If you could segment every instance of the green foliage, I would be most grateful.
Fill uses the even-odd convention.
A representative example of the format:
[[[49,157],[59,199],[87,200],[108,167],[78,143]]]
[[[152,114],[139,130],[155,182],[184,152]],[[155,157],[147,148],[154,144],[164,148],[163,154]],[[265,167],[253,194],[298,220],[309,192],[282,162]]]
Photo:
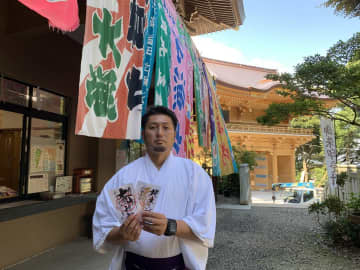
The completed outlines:
[[[356,17],[360,16],[360,1],[358,0],[327,0],[324,4],[325,7],[330,7],[335,8],[335,13],[341,14],[345,16],[346,17]]]
[[[342,172],[339,174],[337,174],[336,180],[336,184],[340,186],[340,187],[344,187],[346,181],[348,177],[347,173],[346,172]]]
[[[230,175],[229,175],[221,177],[219,182],[218,183],[218,190],[219,194],[223,194],[228,197],[229,196],[239,196],[240,192],[240,185],[239,178],[239,174],[232,174]]]
[[[346,207],[350,209],[352,212],[356,213],[360,213],[360,194],[351,193],[350,198],[347,204],[346,203]]]
[[[207,174],[211,175],[212,165],[212,157],[211,150],[207,148],[202,148],[199,152],[195,154],[195,159],[199,161],[203,169],[204,169],[209,173]]]
[[[305,165],[307,170],[309,179],[318,179],[312,176],[313,170],[318,167],[318,164],[314,164],[313,160],[314,161],[322,162],[324,157],[323,156],[321,144],[320,139],[320,122],[319,117],[315,116],[303,116],[295,118],[291,122],[291,127],[296,128],[300,128],[311,129],[314,136],[314,139],[307,143],[298,147],[295,154],[296,156],[296,167],[297,171],[303,170]]]
[[[239,178],[239,174],[232,174],[230,175],[224,176],[220,178],[220,180],[218,184],[218,190],[219,194],[223,194],[226,196],[239,196],[240,188]],[[233,146],[234,157],[238,165],[246,163],[248,164],[250,170],[254,170],[254,168],[257,164],[256,161],[257,153],[255,152],[246,150],[246,148],[239,145],[237,146]]]
[[[349,204],[348,204],[344,204],[338,197],[334,196],[330,196],[322,202],[316,202],[310,205],[308,209],[310,214],[316,214],[317,220],[325,232],[327,237],[336,244],[345,242],[359,246],[360,244],[360,224],[353,224],[348,217],[347,214],[349,211]],[[360,198],[354,198],[354,204],[350,204],[356,207],[360,207]],[[321,222],[321,217],[328,217],[324,219],[326,220]]]
[[[326,56],[322,56],[318,54],[311,56],[305,58],[303,63],[298,64],[293,75],[288,73],[280,74],[270,74],[265,77],[280,82],[284,90],[278,91],[279,95],[292,98],[292,103],[273,103],[268,108],[265,115],[257,118],[258,122],[262,124],[271,125],[277,124],[295,117],[306,115],[315,115],[322,116],[341,121],[347,124],[360,127],[360,90],[360,33],[357,33],[346,42],[340,41],[330,48]],[[353,114],[335,114],[334,111],[326,107],[323,97],[334,100],[338,103],[340,107],[349,110]]]
[[[320,221],[320,216],[324,216],[326,215],[328,217],[326,221],[327,222],[339,219],[345,212],[346,208],[345,209],[345,204],[336,196],[330,195],[322,202],[316,202],[310,205],[308,209],[309,214],[316,214],[317,220],[322,227],[326,225],[322,223]]]
[[[348,218],[344,217],[342,217],[336,221],[332,220],[327,221],[324,225],[324,229],[326,233],[326,236],[336,244],[341,244],[347,242],[353,243],[354,245],[359,246],[360,246],[360,225],[351,223]]]
[[[349,40],[345,42],[341,40],[338,41],[335,45],[330,48],[328,52],[328,56],[335,61],[346,65],[346,64],[360,60],[360,34],[356,32]]]
[[[254,171],[254,167],[257,165],[256,161],[257,153],[253,151],[250,151],[246,150],[246,148],[239,145],[235,146],[233,146],[234,157],[238,165],[241,164],[247,163],[249,165],[249,169]]]
[[[333,214],[335,217],[339,217],[340,215],[344,213],[345,209],[345,204],[336,196],[329,196],[329,197],[325,199],[323,203],[324,203],[325,207],[326,207],[329,214]]]
[[[312,204],[311,204],[308,209],[309,214],[316,214],[321,215],[319,214],[323,215],[327,214],[326,208],[326,204],[325,206],[324,202],[316,202]]]
[[[360,127],[348,124],[348,123],[337,121],[335,123],[336,143],[338,155],[344,155],[344,161],[351,163],[355,160],[360,160],[360,154],[358,141],[360,140]],[[347,115],[348,118],[354,117],[353,112],[346,108],[345,108],[337,113],[338,114]]]
[[[325,166],[321,166],[323,167],[314,168],[312,172],[312,178],[316,179],[315,180],[315,186],[320,187],[324,187],[326,184],[328,180],[326,176],[327,176],[326,169],[326,167]]]

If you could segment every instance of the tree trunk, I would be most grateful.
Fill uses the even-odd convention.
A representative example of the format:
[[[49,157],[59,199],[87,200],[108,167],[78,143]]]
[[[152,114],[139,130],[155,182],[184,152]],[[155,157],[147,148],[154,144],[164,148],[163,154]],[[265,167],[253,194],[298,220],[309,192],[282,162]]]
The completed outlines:
[[[305,159],[303,159],[303,166],[304,178],[304,182],[308,182],[308,167]]]

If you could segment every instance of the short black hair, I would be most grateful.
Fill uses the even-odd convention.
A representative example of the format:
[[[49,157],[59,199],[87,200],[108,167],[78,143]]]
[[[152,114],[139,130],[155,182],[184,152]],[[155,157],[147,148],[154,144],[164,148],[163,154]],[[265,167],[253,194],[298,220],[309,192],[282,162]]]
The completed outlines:
[[[145,113],[142,117],[141,122],[141,127],[143,131],[150,116],[154,115],[158,115],[161,114],[169,116],[171,118],[174,128],[175,132],[176,131],[178,120],[174,112],[167,108],[168,107],[160,106],[149,106]]]

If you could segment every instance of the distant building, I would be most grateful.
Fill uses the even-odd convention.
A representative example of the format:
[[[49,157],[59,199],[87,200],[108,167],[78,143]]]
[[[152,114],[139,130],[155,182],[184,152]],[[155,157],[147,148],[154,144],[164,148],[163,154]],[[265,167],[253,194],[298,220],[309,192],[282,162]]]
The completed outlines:
[[[280,84],[274,81],[268,80],[264,77],[269,73],[274,74],[277,70],[245,65],[244,65],[209,59],[204,59],[205,63],[216,79],[217,87],[217,94],[220,102],[232,145],[245,147],[248,150],[258,152],[257,165],[250,177],[251,184],[251,188],[255,190],[264,189],[271,189],[272,183],[285,182],[293,182],[296,180],[295,175],[295,154],[296,148],[310,141],[314,138],[312,130],[295,128],[291,128],[289,122],[284,122],[275,126],[265,126],[257,123],[256,118],[262,115],[271,103],[276,102],[291,102],[291,98],[285,98],[275,92],[279,88]]]

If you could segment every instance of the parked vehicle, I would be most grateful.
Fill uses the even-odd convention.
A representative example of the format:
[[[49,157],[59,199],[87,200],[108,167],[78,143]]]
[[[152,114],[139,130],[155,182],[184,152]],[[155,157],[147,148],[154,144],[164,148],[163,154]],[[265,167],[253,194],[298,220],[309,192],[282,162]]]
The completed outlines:
[[[295,187],[297,188],[287,188],[282,192],[283,194],[282,195],[284,203],[305,204],[311,204],[314,202],[319,201],[319,198],[316,197],[316,194],[315,189],[309,188]]]
[[[272,190],[279,190],[289,188],[307,188],[314,189],[314,184],[311,182],[291,182],[287,183],[281,182],[283,183],[276,183],[272,184]]]

